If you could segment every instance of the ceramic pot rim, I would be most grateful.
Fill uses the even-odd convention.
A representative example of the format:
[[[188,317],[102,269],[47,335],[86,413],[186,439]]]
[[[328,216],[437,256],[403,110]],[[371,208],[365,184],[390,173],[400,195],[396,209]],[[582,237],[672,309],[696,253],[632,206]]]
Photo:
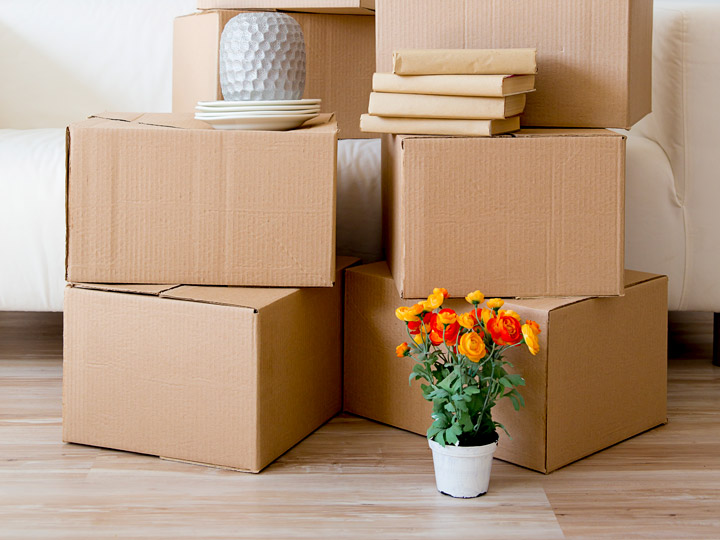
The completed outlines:
[[[450,445],[442,446],[437,442],[428,439],[429,445],[433,452],[455,457],[463,457],[472,458],[494,453],[497,449],[498,443],[496,442],[480,446],[471,446],[467,447]]]

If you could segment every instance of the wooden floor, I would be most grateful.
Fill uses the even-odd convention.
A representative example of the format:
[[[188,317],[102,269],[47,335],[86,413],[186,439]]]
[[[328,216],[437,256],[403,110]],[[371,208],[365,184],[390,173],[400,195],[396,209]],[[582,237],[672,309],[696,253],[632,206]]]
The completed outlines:
[[[354,417],[339,416],[285,455],[259,476],[164,461],[157,458],[61,443],[61,318],[57,315],[0,313],[0,539],[30,538],[97,539],[110,538],[187,539],[389,538],[475,539],[484,538],[617,538],[720,539],[720,369],[710,366],[710,317],[690,314],[672,318],[669,369],[669,423],[547,476],[495,460],[489,494],[476,500],[454,500],[435,491],[431,457],[424,438]]]

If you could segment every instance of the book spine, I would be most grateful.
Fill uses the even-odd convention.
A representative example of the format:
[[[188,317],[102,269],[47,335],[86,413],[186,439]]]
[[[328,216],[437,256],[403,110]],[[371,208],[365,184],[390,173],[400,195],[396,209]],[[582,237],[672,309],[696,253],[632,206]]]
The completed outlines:
[[[485,120],[464,121],[462,120],[428,119],[387,118],[362,114],[360,128],[364,132],[404,134],[427,135],[470,136],[491,136],[491,121]]]
[[[463,49],[408,49],[393,52],[393,73],[400,75],[439,75],[462,74],[476,75],[481,74],[533,74],[537,73],[536,54],[536,49],[485,49],[481,50]]]
[[[505,119],[505,98],[499,97],[476,97],[381,93],[371,92],[368,112],[372,115],[394,117],[439,118],[474,119]]]
[[[375,73],[373,77],[373,91],[380,92],[462,96],[504,97],[503,87],[504,75],[441,75],[407,76],[396,75],[389,73]]]

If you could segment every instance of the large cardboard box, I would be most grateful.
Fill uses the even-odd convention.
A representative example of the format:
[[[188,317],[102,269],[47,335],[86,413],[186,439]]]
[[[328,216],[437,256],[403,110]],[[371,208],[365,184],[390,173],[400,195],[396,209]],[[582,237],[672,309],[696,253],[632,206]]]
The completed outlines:
[[[405,298],[425,297],[434,287],[443,286],[455,297],[479,288],[490,296],[519,296],[618,295],[623,293],[625,137],[606,130],[550,130],[536,129],[493,138],[465,138],[387,135],[383,139],[383,213],[386,254],[400,293]]]
[[[359,117],[366,112],[375,64],[375,32],[374,17],[370,16],[299,13],[289,13],[302,27],[306,45],[306,82],[304,98],[322,98],[321,110],[335,113],[342,138],[366,138],[376,136],[359,131]],[[223,100],[219,79],[219,45],[222,32],[227,22],[241,11],[215,9],[176,18],[174,24],[173,75],[173,112],[193,112],[198,101]]]
[[[342,330],[342,271],[356,260],[340,257],[335,288],[285,289],[205,287],[174,285],[117,285],[71,284],[65,290],[63,392],[63,441],[162,456],[168,458],[258,472],[338,412],[341,408]]]
[[[346,14],[353,14],[370,15],[374,14],[375,0],[198,0],[197,5],[199,10],[218,9],[247,9],[280,10],[300,12]]]
[[[538,51],[537,91],[528,95],[527,106],[521,119],[522,125],[552,127],[601,127],[628,128],[651,111],[652,0],[442,0],[378,0],[376,13],[377,27],[377,71],[392,71],[392,51],[405,48],[518,48],[535,47]]]
[[[337,125],[327,114],[294,131],[280,132],[222,131],[194,119],[189,114],[105,114],[68,127],[67,230],[67,281],[78,282],[127,283],[172,283],[249,286],[331,286],[334,281]]]
[[[541,328],[539,354],[532,357],[525,347],[510,350],[506,357],[526,380],[526,386],[519,389],[527,405],[519,411],[514,410],[508,400],[501,400],[493,411],[494,418],[506,426],[512,439],[501,432],[496,457],[528,468],[547,473],[665,422],[666,416],[667,316],[667,277],[638,272],[625,271],[625,296],[605,298],[528,299],[508,301],[505,305],[525,318],[537,321]],[[346,281],[344,382],[344,409],[351,413],[424,435],[431,422],[432,404],[424,400],[417,380],[409,387],[408,380],[414,360],[395,357],[395,346],[408,340],[403,324],[394,317],[395,307],[413,303],[399,299],[386,264],[382,262],[347,270]],[[469,311],[469,304],[459,299],[450,299],[445,305],[459,312]]]

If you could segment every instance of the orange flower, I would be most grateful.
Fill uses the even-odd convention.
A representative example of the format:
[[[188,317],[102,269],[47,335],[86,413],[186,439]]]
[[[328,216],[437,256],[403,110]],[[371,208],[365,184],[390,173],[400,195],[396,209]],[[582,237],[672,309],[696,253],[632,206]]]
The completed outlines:
[[[513,317],[505,315],[499,315],[488,321],[487,328],[496,344],[503,346],[508,345],[513,345],[521,341],[522,337],[521,325],[519,321]]]
[[[434,288],[433,290],[433,294],[436,294],[441,293],[446,300],[449,296],[447,289],[443,288]]]
[[[487,301],[487,306],[491,309],[497,309],[501,308],[504,304],[503,300],[498,298],[494,298]]]
[[[524,324],[521,328],[522,333],[529,351],[532,355],[536,355],[539,351],[539,343],[538,338],[535,332],[534,327],[529,324]]]
[[[460,337],[460,340],[458,346],[458,351],[463,355],[473,362],[478,362],[486,356],[486,348],[483,340],[477,332],[468,332]]]
[[[440,321],[440,314],[434,314],[429,320],[430,324],[430,339],[433,344],[437,346],[442,344],[444,336],[446,345],[455,345],[460,327],[459,323],[456,320],[450,324],[446,325]]]
[[[442,292],[435,292],[429,295],[427,300],[422,303],[425,311],[432,311],[435,309],[439,308],[442,304],[445,298]]]
[[[511,316],[519,321],[521,321],[519,314],[512,310],[499,310],[498,314],[502,316],[503,315]]]
[[[397,318],[403,321],[408,322],[418,321],[419,319],[418,315],[419,315],[415,307],[400,306],[396,309],[395,313]]]
[[[475,291],[470,293],[465,297],[465,298],[467,302],[476,305],[482,303],[484,300],[484,295],[478,290]]]
[[[540,327],[539,326],[537,322],[530,320],[525,320],[526,324],[530,326],[534,330],[535,334],[537,334],[541,333]]]
[[[476,317],[474,312],[468,312],[457,316],[457,322],[463,327],[467,329],[472,329],[477,323]]]
[[[396,349],[396,356],[401,358],[408,355],[409,353],[409,347],[407,343],[403,341],[403,343],[397,346]]]
[[[455,323],[457,318],[455,310],[445,308],[439,311],[437,315],[437,319],[439,323],[446,326]]]

